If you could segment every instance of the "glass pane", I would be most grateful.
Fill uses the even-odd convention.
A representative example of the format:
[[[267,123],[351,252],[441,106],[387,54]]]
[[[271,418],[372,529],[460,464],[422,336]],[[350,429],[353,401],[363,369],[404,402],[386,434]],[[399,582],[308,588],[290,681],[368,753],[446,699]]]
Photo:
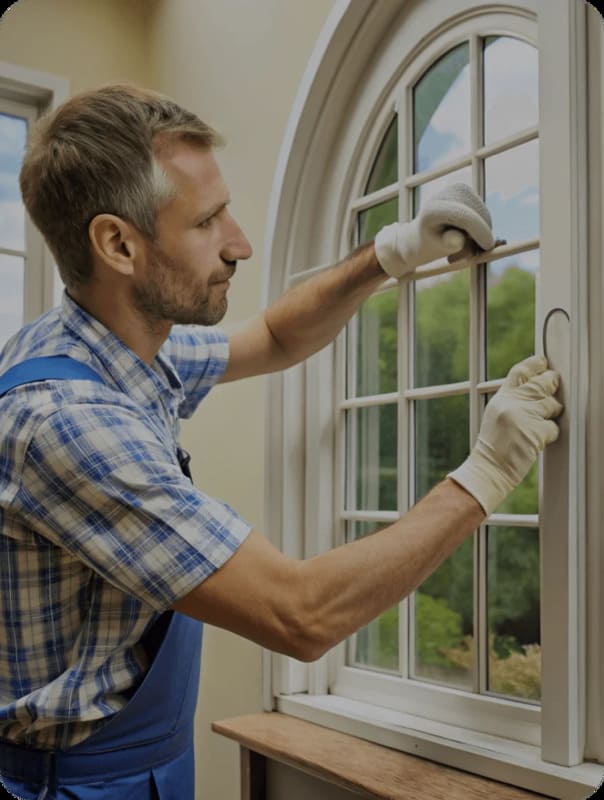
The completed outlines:
[[[506,527],[488,527],[488,566],[487,570],[489,645],[489,676],[488,687],[490,691],[524,699],[539,700],[541,691],[540,611],[540,554],[538,529]]]
[[[359,245],[373,240],[378,231],[384,226],[398,221],[398,197],[390,200],[368,209],[359,213],[358,218],[358,241]]]
[[[469,451],[469,395],[460,395],[426,400],[418,400],[414,401],[415,415],[415,500],[417,501],[465,459]]]
[[[536,48],[520,40],[509,37],[488,37],[484,42],[484,97],[485,119],[485,144],[489,144],[530,127],[536,126],[538,122],[538,52]]]
[[[354,664],[395,672],[399,672],[399,608],[398,604],[385,612],[359,631],[353,639],[353,646],[351,657]],[[348,526],[347,541],[353,541],[375,532],[382,527],[374,523],[360,522],[350,522]]]
[[[398,291],[394,289],[371,297],[362,305],[358,313],[357,332],[357,364],[356,391],[357,397],[397,391],[397,327]]]
[[[539,142],[535,140],[486,159],[485,164],[486,204],[492,216],[494,233],[496,237],[504,239],[509,243],[539,237]]]
[[[467,690],[473,689],[473,540],[469,538],[425,581],[415,595],[415,662],[413,674],[417,678],[428,680]]]
[[[470,89],[469,44],[465,43],[450,51],[435,63],[416,84],[413,94],[414,152],[414,172],[427,170],[470,151],[471,144],[470,125]]]
[[[25,213],[21,198],[18,179],[20,169],[25,149],[27,134],[27,123],[25,119],[0,113],[0,247],[18,250],[25,250]]]
[[[467,380],[469,375],[469,270],[435,276],[418,281],[414,283],[415,328],[414,344],[415,352],[415,386],[419,387],[457,382]]]
[[[356,496],[356,508],[364,510],[397,510],[397,408],[396,403],[359,409],[353,409],[347,412],[348,434],[349,447],[356,444],[354,453],[356,457],[355,476]]]
[[[453,183],[464,183],[470,186],[472,185],[472,173],[470,167],[465,167],[434,180],[416,187],[413,191],[413,216],[417,215],[422,205],[428,200],[447,186]]]
[[[536,279],[539,267],[539,251],[532,251],[518,256],[514,256],[487,264],[486,327],[486,380],[496,379],[505,377],[512,366],[535,352],[535,291]]]
[[[395,117],[389,127],[380,146],[377,156],[371,170],[365,192],[367,194],[397,182],[398,178],[398,172],[397,149],[398,145],[397,138],[397,118]]]
[[[0,254],[0,347],[2,347],[6,342],[23,324],[24,284],[24,258]]]

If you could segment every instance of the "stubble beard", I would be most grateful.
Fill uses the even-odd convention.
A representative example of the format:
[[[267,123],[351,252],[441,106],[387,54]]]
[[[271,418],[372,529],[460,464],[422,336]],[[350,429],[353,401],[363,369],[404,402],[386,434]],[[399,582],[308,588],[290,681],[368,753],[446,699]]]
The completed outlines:
[[[149,278],[145,284],[134,287],[133,298],[135,306],[147,322],[151,331],[166,322],[177,324],[192,324],[210,326],[215,325],[223,319],[228,306],[226,293],[215,291],[216,297],[212,296],[212,284],[185,286],[183,271],[179,263],[158,248],[153,246],[149,253]]]

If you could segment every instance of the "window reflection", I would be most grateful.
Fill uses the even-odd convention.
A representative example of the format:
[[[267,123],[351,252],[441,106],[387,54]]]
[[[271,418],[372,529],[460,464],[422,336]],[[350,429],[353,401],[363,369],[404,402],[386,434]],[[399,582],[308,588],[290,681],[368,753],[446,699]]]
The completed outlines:
[[[415,498],[416,502],[465,459],[469,450],[469,395],[452,396],[415,401],[415,479],[416,485]]]
[[[397,137],[398,133],[397,126],[397,118],[395,117],[391,123],[384,137],[372,168],[366,187],[365,195],[397,182],[398,178],[398,160],[397,156],[398,144]]]
[[[525,257],[509,257],[502,261],[494,261],[487,265],[486,310],[486,379],[491,380],[505,377],[512,366],[535,352],[535,300],[536,278],[539,266],[539,251],[535,250],[521,255]]]
[[[470,151],[471,138],[469,46],[467,42],[451,50],[432,66],[417,83],[413,92],[414,162],[414,172],[427,170]]]
[[[417,215],[423,205],[435,195],[446,187],[454,183],[464,183],[472,187],[472,173],[470,167],[464,167],[439,178],[417,187],[413,190],[413,216]]]
[[[415,659],[413,667],[414,677],[471,691],[473,684],[474,660],[473,650],[474,568],[472,539],[467,539],[422,585],[415,595]]]
[[[25,213],[19,189],[18,177],[25,149],[27,134],[27,121],[22,118],[0,113],[0,247],[16,250],[25,250]]]
[[[494,233],[497,237],[505,239],[509,243],[539,237],[539,141],[534,140],[486,159],[485,168],[486,204],[492,216]]]
[[[0,254],[0,348],[23,324],[24,269],[24,258]]]
[[[357,396],[366,396],[397,391],[397,330],[398,296],[397,289],[371,296],[364,304],[359,311],[357,322],[357,347],[356,392]]]
[[[398,197],[395,198],[360,212],[358,216],[358,241],[359,245],[373,240],[378,231],[383,227],[394,222],[398,221]]]
[[[415,386],[420,387],[466,381],[469,376],[469,270],[435,276],[414,283],[415,326],[414,337]]]
[[[488,528],[488,560],[487,579],[489,638],[489,672],[488,689],[493,692],[519,698],[538,701],[541,693],[540,604],[540,554],[538,529],[514,527],[492,527]]]
[[[362,666],[382,670],[398,672],[399,668],[399,608],[398,603],[366,626],[359,630],[354,638],[354,646],[352,650],[351,657],[353,663]],[[354,541],[372,533],[383,527],[375,523],[359,522],[349,522],[348,526],[347,541]]]
[[[347,420],[349,455],[354,458],[354,479],[356,508],[362,510],[396,510],[398,505],[397,496],[397,408],[396,404],[381,405],[347,411]]]
[[[490,144],[527,128],[536,126],[538,122],[538,52],[535,47],[513,37],[487,37],[484,41],[483,67],[484,71],[485,144]]]

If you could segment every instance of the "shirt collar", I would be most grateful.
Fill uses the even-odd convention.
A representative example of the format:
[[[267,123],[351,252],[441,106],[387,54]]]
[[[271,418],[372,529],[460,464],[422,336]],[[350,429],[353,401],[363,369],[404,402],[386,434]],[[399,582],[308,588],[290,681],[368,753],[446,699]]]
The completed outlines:
[[[63,324],[73,336],[81,340],[93,357],[93,362],[100,362],[106,374],[120,391],[127,393],[134,401],[144,404],[156,403],[158,392],[165,394],[167,390],[171,396],[171,404],[174,408],[184,400],[184,389],[181,381],[168,356],[160,351],[152,366],[147,364],[97,319],[76,303],[65,290],[63,294],[60,310],[60,317]]]

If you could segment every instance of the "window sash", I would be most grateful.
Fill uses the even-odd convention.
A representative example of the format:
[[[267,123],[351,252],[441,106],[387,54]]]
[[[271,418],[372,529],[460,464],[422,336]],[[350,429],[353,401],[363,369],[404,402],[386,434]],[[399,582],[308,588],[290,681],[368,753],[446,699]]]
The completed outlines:
[[[322,119],[321,133],[328,133],[331,118],[336,110],[348,124],[342,129],[342,118],[338,124],[338,134],[331,128],[331,137],[338,140],[339,148],[329,150],[329,160],[323,156],[317,137],[309,137],[309,151],[303,162],[284,151],[279,174],[281,179],[276,194],[280,200],[282,210],[276,211],[277,206],[273,204],[272,224],[274,228],[274,237],[269,239],[269,260],[272,265],[270,292],[278,293],[277,284],[281,279],[280,288],[297,282],[324,268],[320,266],[302,273],[296,272],[303,263],[331,264],[349,250],[351,229],[350,216],[343,215],[342,205],[327,199],[334,196],[341,197],[343,188],[347,197],[360,198],[366,176],[350,167],[360,163],[371,164],[372,148],[378,147],[381,137],[377,135],[371,141],[367,139],[367,119],[371,119],[374,129],[380,128],[384,132],[395,108],[392,74],[401,77],[397,71],[401,53],[410,53],[407,63],[418,53],[420,41],[427,54],[426,61],[433,61],[454,43],[452,36],[438,40],[432,36],[427,19],[443,19],[454,12],[452,5],[439,4],[439,0],[425,0],[420,9],[414,7],[396,39],[396,48],[384,46],[379,69],[383,71],[380,77],[368,73],[360,94],[357,86],[354,87],[355,100],[346,99],[339,103],[336,95],[331,106],[332,115]],[[567,25],[568,15],[580,16],[586,12],[573,0],[556,0],[556,9],[541,0],[526,0],[523,11],[516,4],[513,17],[501,6],[496,13],[474,18],[458,13],[455,23],[464,34],[481,33],[483,20],[494,22],[491,30],[511,35],[525,35],[530,32],[529,39],[536,40],[535,29],[539,27],[540,57],[546,50],[549,55],[549,73],[541,78],[541,85],[556,86],[561,82],[566,86],[561,100],[558,94],[540,91],[540,114],[542,154],[541,187],[544,196],[543,174],[549,173],[549,186],[559,195],[569,198],[571,185],[575,181],[571,165],[583,158],[580,143],[565,130],[563,134],[566,139],[562,159],[553,142],[563,133],[554,131],[559,119],[575,120],[569,94],[583,92],[586,85],[578,80],[576,65],[580,59],[569,43],[569,38],[581,43],[580,24]],[[319,695],[327,691],[328,686],[335,686],[339,670],[345,669],[342,647],[333,650],[327,664],[323,658],[319,664],[302,669],[307,677],[298,672],[298,664],[289,673],[287,665],[293,662],[285,658],[278,659],[287,674],[298,674],[298,682],[290,684],[286,690],[307,692]],[[586,270],[584,260],[573,264],[573,274],[568,274],[567,244],[563,259],[559,256],[548,263],[548,269],[554,274],[553,285],[557,284],[557,290],[567,301],[575,290],[570,284],[577,282],[577,272]],[[345,351],[343,337],[319,356],[336,367],[334,377],[336,397],[344,396],[341,389],[343,378],[340,373]],[[306,86],[307,94],[302,97],[288,136],[294,142],[294,130],[300,119],[308,123],[307,117],[313,117],[315,106],[311,103],[304,105],[314,90],[328,94],[325,84],[315,87],[309,79]],[[604,751],[601,746],[604,714],[600,703],[598,709],[591,705],[592,719],[592,754],[597,751],[599,758],[604,759]],[[571,335],[575,352],[582,346],[586,351],[587,335],[577,321],[581,318],[576,316]],[[296,231],[317,221],[317,234],[310,247],[303,237],[296,236]],[[280,530],[291,552],[292,543],[287,531],[277,521],[278,515],[272,514],[269,504],[266,509],[272,526]],[[564,740],[566,733],[559,726],[544,726],[544,738]],[[287,375],[282,378],[271,380],[275,393],[288,392],[289,379]],[[335,544],[343,541],[345,522],[349,515],[345,513],[336,523]],[[291,441],[277,458],[283,466],[293,454],[297,442]],[[576,427],[571,429],[577,460],[581,460],[580,445],[581,433]],[[295,209],[292,232],[285,237],[281,233],[286,222],[285,216]],[[572,406],[576,414],[585,402],[585,390],[581,383],[575,390],[579,405]],[[340,446],[335,453],[336,470],[341,474],[345,457]],[[597,668],[591,670],[590,687],[601,686]],[[318,513],[313,516],[328,526],[333,524],[333,518]],[[320,188],[326,202],[316,205],[316,195],[311,190]],[[338,228],[342,231],[339,243],[334,245],[333,230]],[[462,0],[454,0],[456,13],[465,10]],[[541,241],[542,247],[550,232],[542,225]],[[367,33],[375,22],[375,16],[364,21]],[[335,707],[346,705],[346,699],[333,697]],[[592,590],[590,601],[601,600],[601,591],[597,592]],[[542,302],[538,309],[538,321],[543,320],[545,311]],[[302,370],[312,384],[313,368]],[[315,422],[309,415],[305,415],[306,428]],[[334,424],[337,432],[343,417],[340,413]],[[554,23],[553,12],[561,11],[563,16]],[[558,684],[559,691],[568,692],[568,684]],[[598,619],[598,608],[592,608],[592,620]],[[350,58],[347,63],[352,75],[355,67]],[[295,173],[296,181],[289,184],[286,179]],[[569,759],[563,754],[558,763],[568,763]],[[443,23],[443,29],[452,30],[452,23]],[[305,392],[319,391],[308,384]],[[538,11],[537,27],[534,22],[537,15],[531,16],[531,11]],[[576,132],[580,132],[583,122],[580,117]],[[317,681],[311,676],[321,674],[324,679]],[[316,72],[323,77],[322,62]],[[418,22],[425,6],[425,20]],[[376,706],[376,720],[383,714]],[[385,187],[390,192],[397,191],[399,187]],[[407,750],[407,745],[401,740],[400,749]],[[314,701],[310,696],[306,705],[312,706]],[[544,709],[550,700],[543,696]],[[533,242],[525,249],[531,249],[539,242]],[[571,365],[575,371],[581,359]],[[549,547],[550,543],[545,536],[544,547]],[[581,492],[574,496],[580,504]],[[597,140],[601,142],[601,133],[598,128]],[[320,706],[323,698],[318,697],[316,703]],[[547,756],[546,741],[542,753]],[[341,430],[337,441],[343,442]],[[550,144],[544,151],[543,145],[546,141]],[[526,132],[527,140],[534,132]],[[528,519],[526,524],[534,524],[534,520]],[[297,406],[298,411],[304,413],[304,408]],[[343,507],[337,498],[336,507]],[[575,67],[568,66],[574,58]],[[334,159],[333,153],[343,153]],[[313,168],[321,175],[313,175]],[[600,648],[604,637],[599,637]],[[542,251],[542,264],[546,261]],[[576,248],[576,234],[573,239]],[[574,586],[579,582],[575,577]],[[555,225],[555,217],[550,221]],[[574,370],[571,379],[577,374]]]

